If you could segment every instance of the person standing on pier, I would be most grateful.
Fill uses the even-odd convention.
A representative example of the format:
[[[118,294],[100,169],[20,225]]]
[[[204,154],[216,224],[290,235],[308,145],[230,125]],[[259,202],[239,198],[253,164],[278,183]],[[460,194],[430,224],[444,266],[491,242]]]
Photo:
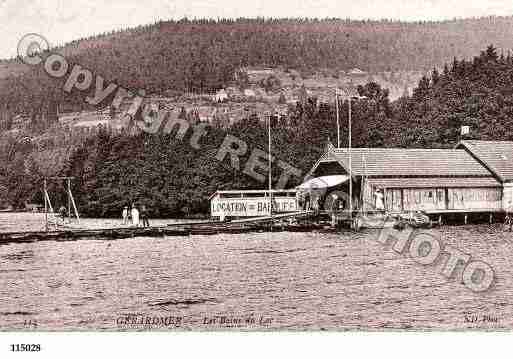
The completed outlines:
[[[311,206],[310,199],[311,197],[309,192],[307,192],[305,193],[304,202],[304,209],[305,211],[309,211],[310,209],[310,204]]]
[[[129,221],[129,211],[128,206],[124,206],[124,208],[122,212],[123,225],[128,225]]]
[[[297,199],[297,206],[299,210],[304,210],[304,193],[302,191],[298,191],[296,195]]]
[[[142,205],[141,208],[140,217],[142,220],[142,226],[144,227],[148,227],[150,226],[148,216],[148,212],[146,208],[146,206]]]
[[[314,217],[317,224],[319,223],[319,218],[321,211],[321,202],[322,202],[320,193],[315,193],[312,197],[312,208],[314,212]]]
[[[59,209],[59,216],[61,217],[62,223],[63,224],[65,223],[66,213],[66,208],[63,206],[62,205]]]
[[[374,194],[375,198],[375,209],[378,211],[383,211],[384,209],[384,196],[381,190],[382,189],[377,189]]]
[[[135,205],[135,204],[132,205],[131,214],[132,220],[132,224],[137,227],[139,226],[139,211]]]
[[[512,214],[513,210],[512,201],[510,201],[509,200],[508,205],[505,210],[505,219],[504,226],[505,230],[507,227],[510,233],[511,232],[513,227],[513,221]]]
[[[332,197],[331,206],[331,223],[332,227],[336,227],[337,225],[337,218],[340,204],[340,200],[338,195],[335,193],[334,193],[330,196]]]

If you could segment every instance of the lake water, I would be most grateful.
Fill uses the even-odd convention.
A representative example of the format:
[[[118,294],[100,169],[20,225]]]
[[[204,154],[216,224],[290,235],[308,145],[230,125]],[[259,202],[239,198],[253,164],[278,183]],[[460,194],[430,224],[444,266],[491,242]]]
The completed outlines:
[[[0,245],[0,329],[51,330],[281,330],[429,329],[475,329],[484,330],[513,328],[513,236],[498,225],[444,227],[428,231],[441,238],[443,244],[449,244],[493,266],[497,280],[488,291],[478,294],[467,289],[461,282],[461,267],[457,270],[455,278],[447,279],[439,273],[445,261],[429,266],[419,265],[406,255],[397,254],[375,240],[378,232],[369,230],[358,233],[256,233],[252,234],[106,240],[87,240],[68,242],[43,242]],[[13,222],[24,220],[13,227],[28,229],[42,224],[32,216],[0,214],[0,227],[2,231],[12,230]]]

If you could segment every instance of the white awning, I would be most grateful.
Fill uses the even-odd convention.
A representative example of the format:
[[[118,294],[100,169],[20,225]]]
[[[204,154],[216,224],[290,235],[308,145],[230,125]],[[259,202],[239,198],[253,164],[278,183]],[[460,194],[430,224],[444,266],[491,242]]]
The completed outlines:
[[[343,175],[334,175],[330,176],[325,176],[314,178],[305,182],[296,188],[304,190],[317,189],[327,188],[336,186],[349,180],[349,176]]]

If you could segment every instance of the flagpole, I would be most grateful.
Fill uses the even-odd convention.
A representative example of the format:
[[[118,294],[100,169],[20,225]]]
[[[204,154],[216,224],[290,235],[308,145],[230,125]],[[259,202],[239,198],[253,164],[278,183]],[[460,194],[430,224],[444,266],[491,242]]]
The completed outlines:
[[[336,100],[336,112],[337,130],[337,148],[340,148],[340,133],[339,116],[339,112],[338,93],[338,89],[337,87],[335,92]]]
[[[351,152],[352,144],[352,140],[351,142],[352,137],[351,133],[352,129],[351,127],[352,123],[351,114],[351,105],[352,99],[353,98],[349,97],[348,105],[348,123],[349,121],[348,127],[349,137],[348,141],[349,149],[349,215],[350,221],[352,218],[352,208],[353,210],[352,201],[352,150]]]
[[[44,199],[45,211],[45,232],[49,231],[48,230],[48,213],[47,194],[47,181],[45,176],[43,186],[44,186],[43,195]]]
[[[271,145],[271,115],[269,115],[268,118],[268,151],[269,171],[268,175],[269,199],[269,205],[270,203],[269,212],[270,216],[272,217],[272,166]]]

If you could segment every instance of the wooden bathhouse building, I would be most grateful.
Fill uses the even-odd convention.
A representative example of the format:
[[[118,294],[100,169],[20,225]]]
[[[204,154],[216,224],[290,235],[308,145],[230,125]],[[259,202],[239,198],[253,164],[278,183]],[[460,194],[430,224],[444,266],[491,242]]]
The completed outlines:
[[[464,149],[476,160],[483,166],[501,183],[502,193],[502,208],[505,209],[509,207],[513,207],[513,142],[507,141],[488,141],[466,140],[459,143],[455,149]]]
[[[349,171],[351,161],[352,195],[353,209],[362,212],[369,212],[376,209],[376,193],[380,194],[385,211],[389,213],[400,213],[422,211],[429,214],[464,213],[492,213],[501,212],[513,205],[513,142],[471,141],[463,141],[451,149],[362,148],[338,148],[328,145],[325,152],[310,171],[310,175],[316,178],[320,177],[345,175],[349,180]],[[338,184],[339,190],[347,191],[347,183]]]

